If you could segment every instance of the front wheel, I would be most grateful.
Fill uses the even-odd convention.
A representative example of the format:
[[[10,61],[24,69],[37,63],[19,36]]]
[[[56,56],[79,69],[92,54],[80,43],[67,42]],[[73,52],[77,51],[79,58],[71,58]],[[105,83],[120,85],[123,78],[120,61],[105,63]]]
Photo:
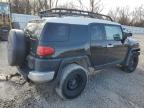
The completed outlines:
[[[61,98],[66,99],[71,99],[75,98],[81,94],[81,93],[84,89],[86,85],[87,81],[87,70],[80,66],[76,64],[71,64],[69,65],[63,69],[62,73],[61,78],[58,85],[56,89],[56,91]]]
[[[123,71],[130,73],[134,72],[138,64],[139,58],[140,57],[136,54],[132,54],[132,55],[129,60],[128,63],[128,65],[127,66],[123,65],[122,68]]]

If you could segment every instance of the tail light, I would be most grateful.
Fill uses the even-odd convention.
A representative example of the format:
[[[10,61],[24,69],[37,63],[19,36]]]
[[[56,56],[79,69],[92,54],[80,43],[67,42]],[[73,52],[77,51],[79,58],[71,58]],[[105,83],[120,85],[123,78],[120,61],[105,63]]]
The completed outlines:
[[[45,46],[38,46],[37,51],[37,55],[42,56],[48,56],[54,54],[55,51],[54,48],[49,47]]]

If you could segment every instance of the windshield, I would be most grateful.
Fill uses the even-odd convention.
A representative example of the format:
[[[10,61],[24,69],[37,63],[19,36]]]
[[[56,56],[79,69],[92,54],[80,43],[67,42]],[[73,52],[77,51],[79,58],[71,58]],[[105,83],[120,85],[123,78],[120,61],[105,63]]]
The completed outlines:
[[[10,11],[9,4],[4,3],[0,3],[0,14],[10,14]]]
[[[41,34],[41,32],[43,28],[44,24],[43,21],[34,21],[36,22],[32,21],[34,22],[29,22],[26,27],[25,29],[25,33],[29,34],[30,38],[37,39],[39,39]]]

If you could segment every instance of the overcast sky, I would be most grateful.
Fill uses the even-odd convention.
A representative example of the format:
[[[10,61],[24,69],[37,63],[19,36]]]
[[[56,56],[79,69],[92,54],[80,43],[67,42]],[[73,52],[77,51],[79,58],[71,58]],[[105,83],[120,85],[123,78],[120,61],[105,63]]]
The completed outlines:
[[[104,8],[102,12],[102,13],[107,14],[108,10],[113,9],[119,6],[120,7],[129,7],[130,9],[131,10],[132,10],[136,7],[143,5],[144,7],[144,0],[101,0],[102,3]],[[66,3],[68,1],[73,1],[73,2],[77,0],[60,0],[61,3]],[[90,0],[82,0],[87,6],[89,2],[88,1]]]

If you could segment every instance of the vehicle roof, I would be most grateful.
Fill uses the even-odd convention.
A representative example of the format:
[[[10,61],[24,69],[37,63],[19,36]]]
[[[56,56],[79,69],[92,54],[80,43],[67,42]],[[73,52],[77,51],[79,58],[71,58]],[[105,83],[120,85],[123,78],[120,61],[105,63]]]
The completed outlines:
[[[119,23],[114,22],[106,20],[92,18],[82,17],[43,17],[45,18],[41,18],[44,19],[46,22],[57,23],[71,24],[84,25],[88,25],[92,23],[100,23],[107,24],[120,25]]]

